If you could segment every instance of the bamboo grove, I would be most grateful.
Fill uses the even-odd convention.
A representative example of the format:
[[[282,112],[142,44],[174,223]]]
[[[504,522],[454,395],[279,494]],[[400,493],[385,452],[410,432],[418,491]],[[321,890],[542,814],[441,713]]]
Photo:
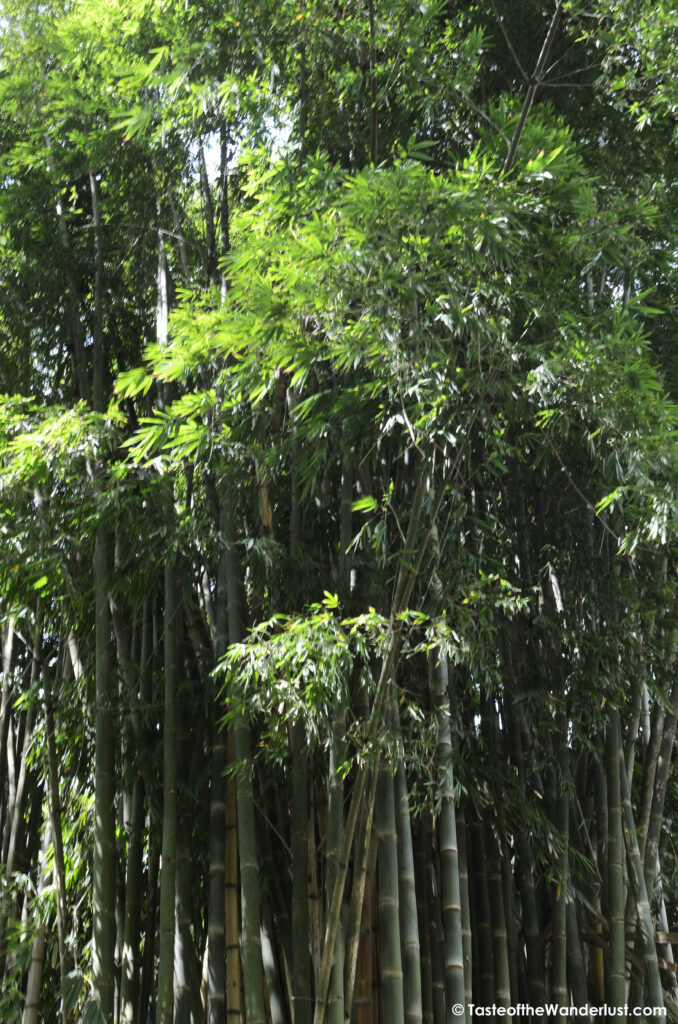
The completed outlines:
[[[537,1006],[678,1017],[678,789],[672,772],[678,715],[676,171],[676,19],[670,4],[637,0],[497,0],[493,2],[161,0],[4,0],[0,20],[0,976],[0,1020],[142,1024],[445,1024],[496,1006],[527,1019]]]

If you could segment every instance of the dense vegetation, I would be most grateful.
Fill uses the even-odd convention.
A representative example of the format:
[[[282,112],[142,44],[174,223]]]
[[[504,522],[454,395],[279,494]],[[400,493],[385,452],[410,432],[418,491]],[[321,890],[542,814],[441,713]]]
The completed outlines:
[[[678,787],[671,773],[678,718],[678,407],[677,15],[665,0],[497,0],[493,2],[244,0],[3,0],[0,28],[0,615],[0,1019],[7,1022],[102,1021],[106,1024],[435,1024],[471,1018],[471,1003],[665,1008],[678,1021],[678,981],[671,941],[678,941]]]

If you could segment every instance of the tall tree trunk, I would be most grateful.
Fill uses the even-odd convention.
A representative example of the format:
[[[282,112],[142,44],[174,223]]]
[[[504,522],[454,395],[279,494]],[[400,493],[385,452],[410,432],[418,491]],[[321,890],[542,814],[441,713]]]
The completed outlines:
[[[640,930],[642,952],[649,999],[649,1006],[663,1008],[664,1004],[655,940],[654,927],[636,832],[626,770],[621,752],[621,733],[618,743],[621,798],[624,820],[624,837],[627,849],[627,862],[630,868],[629,872],[635,897],[638,922]]]
[[[156,932],[156,923],[158,915],[158,890],[159,852],[151,834],[149,840],[147,857],[148,861],[148,875],[146,899],[145,930],[145,937],[139,995],[139,1005],[137,1017],[137,1021],[141,1024],[154,1016],[155,1003],[154,995]]]
[[[93,935],[92,956],[94,993],[105,1024],[113,1024],[115,934],[116,868],[114,787],[115,735],[113,712],[115,694],[111,662],[110,639],[110,615],[107,589],[110,563],[109,535],[104,526],[99,526],[96,534],[94,559],[96,633],[96,655],[95,674],[96,678],[95,747],[95,821],[93,879]]]
[[[145,810],[145,788],[141,778],[138,774],[134,781],[132,793],[132,805],[129,830],[125,879],[125,913],[122,955],[121,990],[120,1001],[120,1024],[135,1024],[139,992],[140,970],[140,936],[143,858],[143,841]]]
[[[568,970],[573,1005],[579,1007],[586,1006],[588,999],[587,981],[580,935],[575,905],[571,890],[571,885],[569,875],[566,890],[566,927]]]
[[[261,936],[262,958],[268,996],[268,1006],[271,1024],[288,1024],[284,1000],[282,979],[279,959],[277,955],[275,929],[268,894],[264,893],[262,905],[262,919]]]
[[[403,985],[405,1020],[408,1024],[422,1024],[423,1011],[422,1000],[421,957],[412,834],[404,756],[401,749],[394,785],[396,817],[397,851],[399,874],[399,916],[403,973]]]
[[[333,712],[329,759],[328,782],[328,809],[326,875],[326,913],[329,913],[329,902],[336,880],[343,833],[343,783],[340,770],[345,754],[344,729],[344,715],[342,706],[338,702]],[[344,956],[343,931],[340,923],[337,933],[328,997],[328,1024],[344,1024]]]
[[[56,885],[57,907],[57,926],[59,953],[60,977],[62,989],[65,984],[69,969],[66,941],[67,918],[66,883],[62,828],[61,804],[59,788],[59,771],[55,737],[55,728],[52,691],[50,673],[47,665],[43,663],[42,670],[46,727],[50,817],[54,857],[54,877]],[[61,1002],[61,1013],[63,1024],[66,1024],[66,1014],[64,1002],[62,997]],[[40,641],[36,638],[36,655],[38,654],[37,647]]]
[[[417,912],[421,953],[420,962],[422,993],[422,1014],[423,1024],[433,1024],[433,997],[429,905],[428,867],[430,849],[428,832],[421,815],[415,839],[415,867],[417,902]]]
[[[467,832],[464,806],[455,809],[455,816],[459,856],[459,873],[461,908],[462,944],[464,968],[465,1000],[467,1005],[472,1001],[472,945],[468,865]]]
[[[95,411],[103,413],[105,409],[104,378],[105,364],[103,303],[104,271],[102,227],[99,199],[99,187],[97,177],[91,168],[89,174],[95,250],[94,321],[92,352],[93,356],[93,407]]]
[[[606,761],[608,830],[607,849],[609,953],[607,972],[606,999],[610,1006],[619,1008],[624,1007],[626,1000],[625,953],[625,887],[624,883],[622,817],[619,760],[619,712],[611,708],[608,720],[605,745]]]
[[[308,844],[308,809],[306,739],[304,723],[301,719],[294,723],[292,758],[292,854],[291,858],[292,876],[293,993],[293,1008],[294,1024],[310,1024],[312,1014],[311,995],[311,977],[309,957],[309,910],[307,896],[309,867]]]
[[[175,926],[175,885],[177,829],[177,776],[178,760],[177,737],[177,649],[176,634],[179,605],[176,589],[176,564],[168,559],[165,569],[164,592],[165,596],[163,637],[164,643],[164,699],[162,864],[160,886],[159,958],[157,994],[157,1010],[159,1024],[172,1024]]]
[[[669,778],[673,761],[673,753],[678,721],[678,676],[674,681],[671,692],[670,705],[666,714],[658,758],[653,799],[644,854],[644,867],[647,893],[651,894],[654,889],[657,866],[659,859],[659,844],[664,814],[664,807]]]
[[[379,839],[378,862],[378,925],[379,947],[379,993],[383,1019],[394,1024],[404,1024],[403,978],[399,918],[397,845],[393,777],[389,763],[384,759],[379,769],[375,815],[375,826]]]
[[[174,1013],[173,1024],[203,1024],[205,1016],[200,995],[200,970],[191,932],[191,864],[186,829],[180,829],[177,834],[175,872],[175,926],[174,949]]]
[[[452,764],[452,746],[450,716],[448,667],[447,658],[441,653],[436,672],[435,696],[438,719],[437,755],[441,804],[439,824],[439,838],[443,916],[445,939],[445,994],[447,1008],[456,1005],[465,1007],[464,952],[463,948],[459,864]]]
[[[47,922],[40,922],[33,941],[21,1024],[39,1024],[39,1014],[42,986],[42,981],[46,950]],[[47,853],[50,843],[50,827],[46,825],[44,833],[42,847],[40,873],[38,885],[38,896],[43,894],[48,881]]]
[[[481,821],[474,815],[470,828],[473,869],[473,902],[474,912],[473,919],[474,929],[477,939],[478,955],[474,957],[474,966],[477,962],[476,974],[480,996],[477,1002],[488,1005],[494,994],[494,955],[492,937],[491,914],[489,891],[489,872],[484,831]]]
[[[372,970],[374,939],[373,935],[372,890],[367,891],[367,885],[371,883],[378,845],[378,839],[374,831],[366,827],[365,822],[371,818],[377,793],[378,773],[376,765],[371,773],[367,804],[362,813],[363,820],[359,829],[354,856],[354,874],[345,952],[345,987],[344,1010],[346,1019],[351,1019],[354,994],[358,985],[358,994],[362,1000],[362,1016],[368,1018],[368,1006],[372,1008]],[[363,971],[369,976],[371,982],[363,981]]]
[[[242,720],[234,725],[234,756],[240,767],[236,779],[238,842],[240,867],[242,971],[247,1024],[264,1024],[266,1016],[264,999],[263,972],[260,932],[260,900],[253,785],[251,766],[251,741],[249,724]],[[240,608],[239,577],[235,549],[235,532],[232,509],[227,507],[225,514],[225,542],[228,606],[229,642],[236,643],[242,639]]]
[[[569,1005],[567,978],[567,905],[569,870],[569,824],[570,808],[569,793],[566,787],[566,772],[561,770],[560,789],[558,797],[558,836],[563,845],[559,861],[558,877],[553,902],[552,925],[552,997],[560,1007]],[[562,736],[561,753],[561,769],[566,769],[567,749],[565,745],[565,723],[561,723]]]
[[[11,672],[14,636],[15,632],[14,620],[11,616],[3,628],[2,639],[2,686],[0,700],[0,808],[3,812],[0,816],[0,828],[7,811],[4,795],[5,791],[7,756],[7,747],[12,711],[12,679]]]
[[[233,773],[229,773],[226,782],[226,831],[225,918],[227,1006],[227,1024],[241,1024],[243,1010],[242,999],[243,987],[239,939],[238,888],[238,837],[236,780]],[[227,731],[227,760],[229,765],[233,765],[235,758],[234,731],[232,727]]]
[[[486,827],[486,843],[488,851],[488,883],[492,932],[494,972],[494,985],[495,1001],[499,1006],[508,1007],[511,1001],[510,980],[508,953],[507,930],[501,861],[499,845],[489,823]]]
[[[226,783],[225,775],[227,735],[220,722],[220,702],[215,696],[212,706],[213,723],[212,728],[212,752],[210,798],[209,869],[208,906],[208,1024],[225,1024],[226,1016],[225,936],[226,920]],[[226,555],[222,548],[219,559],[217,585],[215,655],[217,661],[225,654],[228,638],[228,602],[226,572]],[[220,531],[223,536],[225,525],[225,510],[222,502],[220,512]]]

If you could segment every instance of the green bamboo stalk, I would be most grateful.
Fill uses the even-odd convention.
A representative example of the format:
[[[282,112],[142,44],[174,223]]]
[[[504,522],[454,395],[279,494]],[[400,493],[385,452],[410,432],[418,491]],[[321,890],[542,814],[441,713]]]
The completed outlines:
[[[429,882],[428,867],[430,852],[430,831],[420,818],[415,838],[415,859],[414,857],[420,948],[420,963],[422,991],[422,1010],[423,1024],[433,1024],[433,999],[429,907]]]
[[[107,589],[109,570],[109,536],[101,525],[96,532],[94,560],[95,602],[95,701],[95,821],[93,875],[93,915],[92,969],[94,994],[105,1024],[112,1024],[113,1018],[115,934],[116,867],[114,790],[115,733],[113,719],[114,686],[111,665],[110,640],[110,615]]]
[[[374,816],[375,826],[379,839],[378,860],[378,910],[377,914],[379,935],[379,998],[384,1020],[397,1024],[404,1024],[403,976],[399,916],[397,845],[393,776],[388,762],[384,760],[379,769],[376,804]]]
[[[266,1016],[264,997],[264,986],[260,931],[260,899],[251,754],[251,741],[249,724],[241,719],[234,727],[234,754],[239,766],[236,778],[236,790],[238,833],[238,848],[240,867],[242,977],[244,990],[246,1024],[265,1024]],[[226,561],[229,642],[236,643],[242,639],[238,566],[235,551],[235,528],[232,509],[226,505],[224,520],[224,546]]]
[[[585,1006],[588,1001],[588,990],[584,960],[574,898],[572,897],[570,875],[566,887],[566,919],[567,965],[573,1005],[579,1007]]]
[[[409,1024],[421,1024],[423,1015],[422,998],[421,961],[412,833],[405,767],[401,751],[394,783],[396,814],[397,849],[399,873],[399,915],[403,972],[403,984],[405,1020]]]
[[[340,772],[345,756],[345,714],[341,704],[338,700],[333,710],[330,745],[328,779],[328,812],[326,868],[326,914],[329,913],[331,896],[336,882],[343,832],[343,803],[344,787]],[[340,922],[337,932],[328,997],[328,1024],[344,1024],[344,949],[342,929]]]
[[[567,899],[569,868],[569,816],[570,808],[569,793],[564,783],[566,765],[561,764],[561,773],[560,792],[558,796],[558,836],[563,845],[558,864],[558,875],[556,883],[556,890],[553,902],[552,927],[552,997],[560,1007],[569,1005],[567,978]],[[565,734],[563,730],[561,749],[561,761],[567,757],[567,749],[565,745]]]
[[[371,866],[375,860],[378,841],[374,830],[365,827],[364,822],[372,818],[377,789],[378,771],[376,766],[371,767],[367,805],[362,812],[363,824],[358,833],[359,837],[354,857],[355,869],[350,908],[345,951],[345,982],[344,1009],[345,1019],[351,1020],[352,1009],[356,983],[360,986],[362,977],[358,972],[359,963],[368,966],[371,980],[372,950],[372,915]],[[363,1004],[371,1003],[372,988],[370,979],[369,998],[364,985],[361,993]],[[363,949],[369,945],[369,956]],[[363,954],[361,961],[361,946]]]
[[[452,749],[449,696],[449,678],[447,658],[440,654],[435,677],[435,701],[438,719],[437,758],[441,806],[438,826],[441,873],[442,914],[445,939],[445,995],[447,1008],[458,1004],[465,1008],[464,950],[462,932],[461,901],[452,762]],[[456,1019],[462,1021],[466,1011]]]
[[[300,719],[294,723],[292,755],[292,916],[293,965],[292,991],[294,1024],[310,1024],[312,1014],[311,991],[311,977],[309,955],[309,911],[307,893],[309,865],[308,848],[308,808],[306,738],[304,722]]]
[[[501,863],[498,843],[492,831],[491,826],[487,825],[485,830],[488,853],[488,884],[490,904],[494,969],[494,1000],[498,1006],[508,1007],[511,1001],[510,980],[508,957],[507,932]]]
[[[508,956],[511,1003],[516,1004],[520,1001],[519,960],[515,920],[514,880],[511,865],[511,856],[510,847],[506,837],[501,835],[501,863],[507,939],[507,952]]]
[[[175,927],[175,895],[177,820],[177,672],[176,621],[179,608],[176,587],[176,564],[168,559],[165,568],[164,591],[164,692],[162,857],[160,887],[159,954],[157,997],[157,1017],[159,1024],[173,1024],[173,991]]]
[[[137,1016],[138,1021],[145,1021],[153,1011],[154,978],[155,974],[156,922],[158,915],[158,889],[159,857],[157,845],[151,833],[147,850],[148,872],[146,890],[145,934],[139,993],[139,1000]]]
[[[243,1007],[243,993],[242,969],[239,940],[238,898],[238,884],[239,868],[238,859],[237,782],[233,774],[229,773],[226,780],[226,833],[225,914],[226,968],[226,1017],[229,1024],[241,1024]],[[235,758],[234,729],[230,727],[227,732],[227,763],[232,766]]]
[[[472,1001],[472,952],[471,913],[468,868],[468,850],[466,820],[464,807],[460,806],[456,808],[457,837],[459,854],[459,877],[460,887],[462,940],[464,971],[465,999],[467,1004]]]
[[[120,1024],[135,1024],[135,1014],[139,993],[140,963],[140,934],[143,860],[143,835],[145,802],[144,783],[138,774],[133,785],[125,880],[125,912],[122,957],[120,1007]]]
[[[524,831],[516,830],[514,840],[518,871],[518,886],[521,902],[523,930],[525,937],[528,991],[532,1005],[543,1005],[545,1001],[544,968],[543,952],[541,944],[541,935],[534,880],[534,859],[529,840]],[[521,794],[525,800],[526,787],[523,744],[518,723],[519,716],[514,713],[512,702],[507,698],[504,704],[512,763],[518,768],[518,777]],[[507,642],[506,648],[510,655],[510,646]]]
[[[647,893],[653,893],[656,879],[657,866],[659,862],[659,846],[664,815],[664,807],[669,778],[673,762],[673,752],[678,722],[678,676],[674,681],[671,692],[669,708],[666,713],[658,757],[653,797],[644,854],[644,868]]]
[[[429,879],[428,889],[429,899],[429,927],[431,955],[432,987],[433,1017],[434,1024],[445,1024],[447,1017],[445,1001],[444,968],[444,931],[443,927],[439,877],[440,873],[437,853],[429,847],[429,865],[428,869]]]
[[[174,949],[174,1013],[173,1024],[204,1024],[205,1017],[200,996],[200,967],[194,946],[191,931],[191,864],[186,829],[180,829],[177,835],[175,869],[175,926]]]
[[[641,945],[650,1006],[664,1008],[663,995],[655,942],[654,927],[648,895],[645,885],[645,879],[635,826],[626,770],[621,753],[621,733],[618,744],[621,799],[625,824],[624,835],[627,851],[627,861],[634,893],[641,940]]]
[[[489,872],[484,831],[481,821],[474,815],[470,828],[473,869],[472,874],[474,915],[473,917],[474,929],[477,939],[478,954],[477,959],[478,968],[477,973],[480,991],[479,1001],[489,1005],[495,991],[494,970],[494,954],[492,938],[491,915],[489,891]]]
[[[212,750],[210,794],[208,914],[207,1024],[225,1024],[226,1016],[226,840],[226,733],[220,723],[220,703],[216,698],[213,703]],[[216,602],[215,658],[220,659],[225,652],[228,640],[228,620],[226,558],[222,549],[219,557]],[[225,512],[222,501],[220,509],[220,530],[223,534],[225,527]]]
[[[619,712],[611,707],[607,725],[605,750],[606,756],[607,804],[608,827],[607,850],[608,903],[607,911],[609,934],[609,947],[606,983],[606,999],[610,1006],[620,1008],[626,1004],[625,952],[625,888],[623,866],[623,846],[621,792],[619,762],[620,758],[619,739]]]
[[[350,993],[351,1001],[349,1003],[348,978],[345,1005],[345,1021],[353,1021],[357,1024],[371,1024],[378,1010],[378,989],[376,984],[374,926],[373,878],[376,861],[377,840],[373,831],[368,847],[369,851],[362,888],[363,893],[361,911],[357,924],[358,940],[356,944],[356,966],[353,972],[353,978],[355,990],[354,1009],[352,992]],[[345,960],[348,967],[348,954]]]
[[[46,729],[50,817],[54,855],[54,880],[56,885],[57,903],[57,928],[59,951],[60,979],[62,988],[65,984],[69,969],[66,945],[67,913],[66,880],[63,843],[61,806],[57,752],[56,747],[54,711],[50,672],[48,666],[43,662],[42,667]],[[63,1024],[66,1024],[66,1011],[62,997],[60,1008]],[[40,640],[37,635],[34,647],[34,656],[39,657],[39,646]]]
[[[280,968],[275,943],[275,927],[268,894],[263,892],[261,937],[262,959],[268,997],[268,1006],[271,1024],[287,1024]]]

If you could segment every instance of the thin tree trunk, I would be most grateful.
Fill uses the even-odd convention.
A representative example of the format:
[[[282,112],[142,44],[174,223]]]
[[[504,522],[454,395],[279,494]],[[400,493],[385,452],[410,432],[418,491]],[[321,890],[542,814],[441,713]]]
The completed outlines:
[[[140,968],[140,933],[143,861],[143,843],[145,800],[144,783],[138,774],[134,781],[132,795],[132,807],[129,830],[125,883],[125,914],[123,943],[120,1006],[120,1024],[135,1024],[139,992]]]
[[[619,712],[615,709],[610,709],[606,735],[606,765],[608,828],[607,851],[609,954],[608,960],[606,998],[610,1006],[619,1008],[625,1006],[626,996],[625,955],[625,891],[623,867],[623,844],[619,757]]]
[[[210,282],[213,285],[217,283],[217,249],[215,227],[214,206],[208,177],[203,144],[200,137],[198,143],[199,168],[200,186],[203,199],[205,223],[206,243],[206,266]]]
[[[275,943],[275,927],[268,897],[265,893],[262,905],[262,919],[261,936],[262,958],[268,996],[268,1006],[270,1014],[271,1024],[287,1024],[281,974]]]
[[[528,988],[530,1000],[533,1005],[543,1005],[545,1001],[544,966],[539,919],[535,890],[533,856],[528,837],[519,829],[514,836],[515,848],[519,870],[518,884],[522,909],[523,930],[525,937]],[[517,768],[520,790],[524,800],[526,791],[525,770],[523,755],[523,746],[518,724],[518,717],[514,712],[511,702],[507,699],[505,703],[505,719],[507,723],[512,761]],[[510,647],[508,643],[506,648],[510,653]]]
[[[481,822],[475,816],[470,828],[473,868],[474,914],[474,930],[476,934],[478,946],[477,966],[477,974],[480,997],[477,1001],[488,1005],[495,991],[494,976],[494,956],[492,938],[491,915],[489,892],[489,873],[484,830]]]
[[[371,817],[377,790],[378,770],[373,766],[370,783],[367,805],[363,811],[363,824],[358,833],[360,840],[356,844],[354,859],[355,866],[345,953],[345,986],[344,1009],[346,1020],[351,1018],[354,994],[357,983],[359,999],[362,991],[362,1006],[371,1005],[372,993],[372,948],[373,944],[372,915],[372,889],[367,893],[368,879],[371,885],[372,866],[375,859],[378,842],[376,834],[365,826],[364,822]],[[370,983],[361,983],[361,970],[369,973]],[[368,916],[366,908],[367,900],[370,908]],[[368,1017],[364,1009],[363,1016]]]
[[[567,978],[567,903],[569,868],[569,824],[570,808],[569,794],[565,784],[566,772],[566,765],[561,763],[560,791],[558,798],[558,835],[563,847],[559,860],[559,868],[553,905],[552,924],[552,997],[560,1007],[569,1005]],[[561,745],[561,762],[567,758],[567,749],[565,745],[565,734],[563,730],[563,741]],[[560,728],[564,730],[564,722]]]
[[[308,807],[306,741],[304,722],[300,719],[293,726],[292,772],[292,854],[291,859],[292,875],[293,997],[294,1024],[310,1024],[312,1015],[311,992],[311,978],[309,956],[309,910],[307,898],[309,867],[308,844]]]
[[[5,864],[6,871],[8,876],[20,867],[26,867],[21,862],[23,832],[24,828],[24,818],[29,791],[29,783],[32,773],[29,763],[29,755],[31,751],[31,740],[36,718],[36,703],[32,700],[29,704],[26,712],[18,775],[16,779],[16,785],[15,796],[12,808],[11,826],[9,832],[9,840]],[[33,690],[37,676],[38,660],[33,660],[31,690]]]
[[[332,713],[327,793],[328,807],[326,869],[326,919],[330,914],[332,896],[338,875],[344,825],[344,788],[341,770],[345,756],[345,708],[343,695],[339,694],[335,700]],[[342,602],[347,603],[350,597],[350,563],[349,548],[352,537],[352,515],[353,465],[345,454],[342,460],[342,474],[340,504],[340,536],[339,591]],[[342,924],[339,920],[335,942],[328,994],[328,1024],[344,1024],[344,940]],[[296,460],[297,441],[295,428],[294,455],[290,525],[291,551],[294,556],[300,533],[300,512]],[[296,395],[291,387],[288,391],[291,411],[296,403]],[[350,988],[352,994],[355,975],[352,962],[349,966]]]
[[[101,413],[105,412],[104,379],[105,363],[104,340],[103,302],[104,270],[102,228],[99,200],[99,187],[95,172],[91,168],[89,174],[95,249],[94,319],[94,326],[92,339],[93,369],[93,409]]]
[[[423,1015],[422,998],[421,955],[415,881],[414,857],[406,775],[402,751],[401,751],[394,783],[397,842],[397,854],[399,873],[399,914],[403,975],[404,1010],[406,1024],[421,1024]]]
[[[89,403],[91,399],[91,390],[88,374],[84,332],[80,316],[80,298],[77,283],[73,269],[74,263],[67,222],[59,193],[57,193],[56,204],[56,213],[63,258],[63,265],[66,281],[71,334],[73,343],[73,358],[74,378],[79,398]],[[50,153],[48,159],[50,170],[54,172],[54,164]]]
[[[226,1010],[228,1024],[240,1024],[243,1011],[242,999],[243,987],[239,938],[238,899],[238,836],[236,780],[232,772],[226,778],[226,849],[225,902],[226,978],[227,989]],[[234,732],[232,726],[227,733],[227,760],[229,765],[233,765],[235,758]]]
[[[224,775],[226,767],[226,733],[220,723],[220,701],[215,697],[212,706],[212,751],[210,801],[208,916],[208,980],[207,984],[208,1024],[225,1024],[226,1012],[225,937],[226,919],[226,780]],[[228,605],[225,551],[220,552],[217,583],[215,655],[218,662],[225,652],[228,639]],[[225,510],[222,503],[220,514],[220,531],[223,535],[225,524]]]
[[[636,832],[625,766],[621,754],[621,735],[619,735],[619,763],[621,798],[625,824],[624,837],[627,848],[627,861],[635,897],[649,1002],[648,1006],[664,1008],[664,1003],[655,942],[654,928]]]
[[[155,968],[156,924],[158,913],[158,887],[159,857],[157,848],[150,837],[148,851],[148,879],[146,899],[145,932],[145,940],[140,984],[139,1005],[137,1020],[141,1024],[153,1016],[154,1006],[153,994],[155,989],[154,984]]]
[[[430,880],[428,885],[429,903],[430,939],[432,970],[433,1012],[434,1024],[445,1024],[447,1018],[445,1002],[444,973],[444,934],[441,910],[441,902],[437,868],[435,857],[429,865],[429,876]]]
[[[588,993],[585,968],[575,904],[571,892],[570,879],[568,875],[568,884],[566,888],[566,927],[568,971],[572,996],[572,1002],[574,1006],[581,1007],[587,1004],[588,998]]]
[[[498,843],[489,824],[486,828],[486,842],[488,850],[488,883],[492,932],[494,972],[494,985],[495,1001],[499,1006],[508,1007],[511,1001],[510,980],[508,956],[507,930],[501,861]]]
[[[379,945],[379,993],[383,1019],[395,1024],[404,1024],[403,976],[399,920],[397,843],[395,821],[395,811],[393,777],[389,764],[384,760],[379,769],[376,804],[374,818],[375,826],[379,839],[378,862],[378,923]]]
[[[163,797],[162,864],[160,886],[159,958],[157,994],[157,1010],[159,1024],[172,1024],[175,926],[175,885],[177,829],[177,649],[176,637],[177,619],[179,605],[176,590],[176,564],[169,559],[165,567],[164,643],[164,715],[163,738]]]
[[[422,993],[422,1012],[423,1024],[433,1024],[433,998],[429,906],[428,865],[430,850],[428,832],[420,818],[415,840],[415,868],[419,934],[421,955],[420,962]]]
[[[355,984],[355,1000],[351,994],[350,1003],[348,995],[345,1004],[346,1020],[354,1020],[356,1024],[371,1024],[374,1016],[373,995],[375,988],[374,954],[373,899],[373,863],[376,859],[376,836],[373,840],[374,858],[370,855],[367,869],[364,875],[363,901],[361,909],[361,915],[358,923],[359,939],[356,945],[356,967],[353,973]],[[353,1000],[355,1004],[355,1012],[352,1014]]]
[[[105,1024],[113,1023],[115,934],[116,868],[114,786],[115,746],[115,735],[113,714],[114,692],[110,645],[110,613],[107,589],[110,563],[109,554],[109,535],[102,525],[96,533],[94,560],[96,634],[95,791],[95,821],[93,879],[93,934],[92,957],[94,993]]]
[[[50,674],[48,667],[43,662],[42,671],[46,722],[50,817],[54,855],[54,874],[56,886],[57,906],[57,925],[61,987],[65,984],[69,969],[66,945],[67,914],[65,868],[64,859],[58,761],[56,749],[53,703]],[[66,1024],[66,1014],[64,1002],[62,997],[60,1007],[63,1024]],[[36,637],[36,649],[39,642]]]
[[[377,163],[378,128],[378,115],[376,69],[376,39],[375,16],[375,0],[368,0],[369,32],[370,41],[369,56],[370,88],[370,158],[372,163],[375,167]]]
[[[11,673],[13,646],[15,632],[14,625],[14,619],[10,618],[6,624],[3,631],[2,670],[2,687],[0,699],[0,806],[3,810],[3,816],[6,815],[6,807],[4,797],[5,790],[8,736],[10,727],[12,707],[12,678]],[[2,823],[2,818],[0,818],[0,826]]]
[[[441,804],[439,823],[439,842],[441,869],[442,910],[445,939],[445,995],[448,1008],[454,1005],[465,1006],[464,954],[462,932],[460,881],[453,779],[448,667],[447,658],[440,654],[436,674],[435,696],[438,719],[437,755]],[[462,1019],[465,1013],[457,1018]]]
[[[666,714],[658,758],[653,799],[644,854],[644,868],[647,893],[651,894],[654,890],[659,853],[659,844],[664,814],[664,807],[669,778],[673,761],[673,752],[678,722],[678,675],[673,683],[669,709]]]
[[[260,930],[260,900],[251,755],[250,725],[243,720],[234,725],[234,754],[239,766],[236,783],[239,860],[240,864],[242,974],[247,1024],[264,1024],[266,1015],[265,1011]],[[235,533],[232,510],[227,508],[225,514],[225,540],[228,608],[229,642],[236,643],[241,641],[239,580],[235,550]]]
[[[22,1024],[39,1024],[39,1014],[46,947],[47,923],[40,923],[33,941],[22,1018]],[[46,825],[44,833],[42,847],[40,873],[38,887],[38,895],[44,893],[48,879],[47,853],[50,843],[50,827]]]
[[[191,905],[191,865],[186,831],[182,828],[177,834],[175,872],[175,926],[174,949],[174,1013],[173,1024],[203,1024],[205,1016],[200,995],[200,969],[192,938],[190,913]]]
[[[472,1001],[472,946],[469,885],[466,818],[463,807],[455,808],[459,857],[459,873],[461,908],[462,942],[464,965],[464,975],[465,997],[466,1004]]]
[[[329,902],[336,880],[343,833],[343,783],[340,772],[345,757],[344,726],[344,715],[342,706],[338,701],[333,712],[329,759],[328,784],[328,813],[326,869],[326,913],[329,913]],[[328,997],[328,1024],[344,1024],[344,955],[343,930],[340,923],[337,932]]]

